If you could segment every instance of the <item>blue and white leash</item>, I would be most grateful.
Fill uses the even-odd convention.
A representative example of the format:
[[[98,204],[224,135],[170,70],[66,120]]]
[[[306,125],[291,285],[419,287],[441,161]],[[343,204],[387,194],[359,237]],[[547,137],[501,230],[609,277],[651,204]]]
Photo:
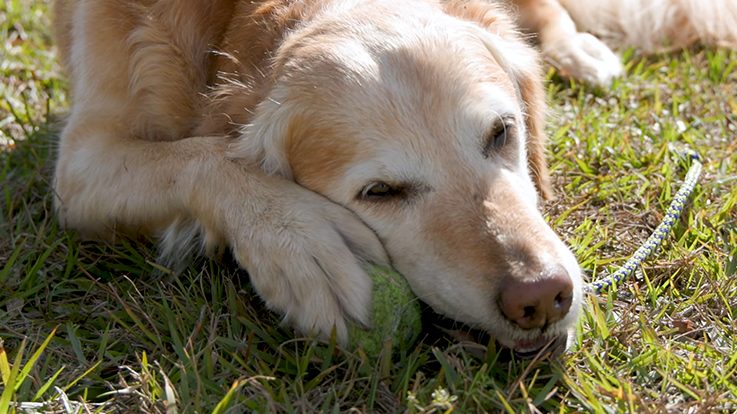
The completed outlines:
[[[628,261],[615,272],[606,277],[592,282],[586,285],[585,289],[587,293],[599,294],[613,285],[619,283],[634,272],[636,268],[642,264],[659,246],[663,240],[670,232],[673,226],[679,219],[683,209],[693,191],[702,171],[702,164],[699,155],[693,151],[688,151],[685,155],[689,157],[691,161],[691,165],[686,175],[683,186],[679,189],[667,210],[663,220],[645,242],[632,256]]]

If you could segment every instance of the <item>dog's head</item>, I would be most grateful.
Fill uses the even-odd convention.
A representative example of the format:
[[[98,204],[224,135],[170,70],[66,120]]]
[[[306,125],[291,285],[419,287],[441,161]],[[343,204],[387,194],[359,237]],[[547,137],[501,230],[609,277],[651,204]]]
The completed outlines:
[[[394,266],[407,278],[416,294],[441,314],[488,331],[503,344],[523,353],[534,351],[555,338],[564,344],[580,311],[582,291],[580,271],[573,254],[545,222],[537,207],[538,197],[550,195],[542,132],[543,94],[534,51],[517,38],[504,16],[486,4],[484,10],[469,10],[466,3],[444,9],[427,2],[397,2],[396,6],[355,6],[348,11],[332,10],[288,38],[276,59],[276,81],[269,97],[259,106],[239,153],[258,154],[265,169],[282,175],[354,211],[380,236]]]

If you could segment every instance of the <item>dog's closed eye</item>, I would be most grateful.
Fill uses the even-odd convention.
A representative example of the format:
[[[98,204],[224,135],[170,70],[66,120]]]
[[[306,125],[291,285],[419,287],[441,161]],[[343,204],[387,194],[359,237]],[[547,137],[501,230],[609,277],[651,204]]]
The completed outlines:
[[[484,146],[482,152],[485,158],[487,158],[501,151],[510,143],[514,140],[517,132],[515,120],[512,115],[499,117],[488,131],[485,137]]]
[[[404,196],[406,195],[406,187],[399,185],[395,186],[381,181],[373,182],[365,186],[361,191],[359,195],[360,199],[368,201],[384,201],[393,198]]]

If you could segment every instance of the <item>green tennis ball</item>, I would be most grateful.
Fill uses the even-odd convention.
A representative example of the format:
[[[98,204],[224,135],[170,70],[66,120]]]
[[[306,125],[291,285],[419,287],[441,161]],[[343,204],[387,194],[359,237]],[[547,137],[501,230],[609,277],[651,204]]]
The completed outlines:
[[[403,276],[392,269],[378,266],[373,266],[368,270],[373,282],[371,324],[370,329],[364,329],[352,324],[349,329],[349,344],[352,349],[361,349],[369,356],[377,356],[384,350],[390,352],[397,347],[410,346],[419,336],[421,329],[421,312],[419,302]]]

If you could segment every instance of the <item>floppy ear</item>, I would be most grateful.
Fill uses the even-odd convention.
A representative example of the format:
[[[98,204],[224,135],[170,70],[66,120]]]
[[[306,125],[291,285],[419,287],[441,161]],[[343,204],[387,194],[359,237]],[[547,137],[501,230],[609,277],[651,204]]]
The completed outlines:
[[[546,157],[547,136],[544,130],[546,108],[542,74],[536,64],[534,69],[521,75],[517,80],[525,107],[525,120],[527,131],[527,151],[529,168],[543,199],[550,200],[555,198],[552,188]]]
[[[547,138],[544,131],[546,107],[542,73],[539,63],[539,53],[521,39],[509,13],[496,3],[480,0],[451,0],[444,3],[444,11],[450,15],[471,22],[481,29],[480,38],[499,65],[504,69],[515,83],[523,105],[527,135],[527,149],[529,169],[542,197],[548,200],[554,198],[546,158],[546,148]]]
[[[279,176],[286,179],[292,180],[292,171],[286,155],[285,146],[292,117],[299,112],[297,107],[289,98],[284,88],[274,87],[269,95],[270,99],[266,99],[256,106],[251,121],[240,129],[240,136],[229,146],[228,153],[229,157],[247,162],[258,167],[269,175]]]

